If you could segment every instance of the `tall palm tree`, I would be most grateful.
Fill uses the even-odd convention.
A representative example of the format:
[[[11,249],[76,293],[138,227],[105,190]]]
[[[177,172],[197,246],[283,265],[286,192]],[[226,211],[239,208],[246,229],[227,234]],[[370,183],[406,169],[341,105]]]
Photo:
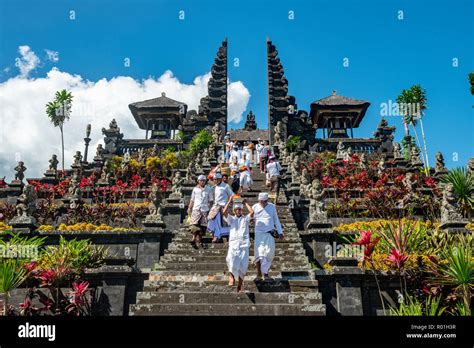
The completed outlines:
[[[59,127],[61,134],[62,158],[62,169],[64,172],[64,134],[63,129],[65,121],[69,120],[71,112],[73,98],[72,93],[66,90],[62,90],[56,92],[54,100],[46,104],[46,113],[52,123],[55,127]]]
[[[397,98],[397,103],[403,106],[402,110],[406,136],[409,135],[408,125],[412,125],[418,145],[421,149],[421,146],[416,128],[419,122],[421,128],[423,143],[423,149],[424,155],[422,155],[423,161],[425,164],[426,169],[429,169],[429,160],[427,150],[426,139],[422,119],[424,115],[424,111],[427,106],[426,91],[419,85],[415,85],[406,91],[405,88]]]

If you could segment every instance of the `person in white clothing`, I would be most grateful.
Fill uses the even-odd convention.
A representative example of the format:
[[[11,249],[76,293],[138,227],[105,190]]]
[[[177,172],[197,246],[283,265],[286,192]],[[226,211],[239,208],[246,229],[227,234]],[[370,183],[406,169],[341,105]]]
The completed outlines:
[[[252,208],[245,199],[242,204],[234,202],[233,206],[234,216],[230,215],[228,212],[229,206],[232,201],[232,196],[229,200],[223,210],[224,217],[230,226],[229,243],[228,253],[226,258],[229,274],[229,286],[233,286],[235,283],[235,279],[238,278],[238,283],[237,292],[243,292],[243,286],[244,278],[248,270],[249,260],[250,237],[249,230],[250,220],[254,214]],[[243,215],[243,204],[244,204],[249,212],[247,215]]]
[[[240,162],[239,165],[239,184],[240,182],[239,192],[242,193],[244,188],[248,190],[249,191],[253,182],[251,175],[250,161],[246,158],[247,153],[243,153],[243,157]]]
[[[229,234],[230,229],[228,225],[222,219],[222,215],[221,213],[223,208],[226,204],[230,196],[232,196],[233,192],[230,186],[226,183],[222,182],[222,175],[219,171],[214,175],[215,185],[213,188],[213,198],[214,204],[210,210],[208,217],[208,223],[207,227],[209,231],[213,234],[213,238],[212,242],[214,243],[218,242],[220,238]]]
[[[259,165],[260,161],[260,152],[263,146],[262,141],[259,137],[255,148],[256,157],[256,161],[255,163]]]
[[[270,192],[274,194],[275,199],[275,203],[278,195],[279,189],[279,184],[281,173],[282,168],[278,161],[276,160],[275,156],[270,156],[268,160],[268,164],[266,166],[266,178],[269,183],[270,181],[270,185],[271,187]]]
[[[258,197],[259,202],[252,207],[254,213],[255,229],[254,251],[255,261],[257,269],[257,279],[261,279],[263,274],[264,279],[269,279],[269,272],[275,253],[275,241],[271,231],[277,231],[280,240],[284,238],[282,227],[277,214],[276,206],[273,204],[268,202],[268,193],[260,193]]]
[[[207,227],[207,217],[209,210],[211,196],[210,198],[210,194],[211,190],[209,186],[206,185],[206,178],[203,174],[198,177],[198,183],[193,189],[190,202],[188,208],[188,215],[190,218],[189,222],[191,226],[191,231],[193,235],[191,242],[194,248],[201,245],[202,236],[205,232]]]

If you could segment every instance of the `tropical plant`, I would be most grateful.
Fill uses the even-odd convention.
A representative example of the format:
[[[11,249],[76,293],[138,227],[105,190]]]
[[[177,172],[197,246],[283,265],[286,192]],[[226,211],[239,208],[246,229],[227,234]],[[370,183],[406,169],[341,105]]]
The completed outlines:
[[[440,316],[446,311],[446,307],[440,306],[441,296],[428,296],[425,301],[421,301],[415,297],[408,294],[406,294],[402,297],[403,299],[398,308],[390,307],[390,316]]]
[[[470,72],[468,76],[470,84],[470,92],[473,96],[474,94],[474,72]]]
[[[213,137],[211,133],[206,129],[203,129],[197,133],[193,138],[190,143],[189,148],[192,153],[196,155],[198,153],[204,150],[210,146],[213,142]]]
[[[426,139],[422,120],[424,115],[424,111],[427,107],[426,91],[419,85],[414,85],[406,91],[405,88],[397,98],[397,104],[401,105],[403,120],[405,127],[406,136],[408,136],[407,129],[410,124],[413,128],[419,147],[421,147],[416,128],[419,120],[422,134],[424,151],[424,156],[422,156],[426,168],[429,168],[429,162],[427,150]]]
[[[430,263],[428,267],[429,271],[433,274],[432,279],[433,282],[443,285],[452,286],[456,294],[461,294],[464,306],[469,316],[471,312],[470,306],[471,300],[471,291],[474,286],[474,263],[472,257],[472,244],[464,240],[457,245],[453,245],[442,251],[441,252],[439,261]]]
[[[445,183],[451,183],[458,199],[458,203],[459,203],[464,214],[469,217],[470,213],[470,210],[474,208],[474,174],[470,173],[463,167],[458,167],[451,170],[441,178],[441,181]]]
[[[295,152],[298,148],[300,144],[301,140],[301,137],[299,136],[290,136],[287,141],[286,144],[286,149],[290,152]]]
[[[69,92],[66,90],[62,90],[56,92],[54,100],[46,104],[46,113],[48,117],[55,127],[59,127],[61,134],[62,160],[62,169],[64,172],[64,132],[63,130],[64,124],[70,117],[73,97],[71,92]]]

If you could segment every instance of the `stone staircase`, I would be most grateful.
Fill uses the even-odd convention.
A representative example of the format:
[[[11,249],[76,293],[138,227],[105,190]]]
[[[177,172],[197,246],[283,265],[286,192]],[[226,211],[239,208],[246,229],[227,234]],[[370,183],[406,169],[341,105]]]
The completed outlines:
[[[226,243],[211,243],[211,237],[207,234],[203,239],[203,248],[195,249],[189,243],[191,235],[184,224],[175,234],[172,241],[164,255],[145,283],[143,291],[138,293],[136,303],[130,307],[130,315],[230,315],[234,316],[245,315],[325,315],[325,307],[322,303],[321,295],[318,291],[317,282],[314,278],[294,221],[282,192],[282,198],[277,207],[286,238],[282,241],[277,241],[275,256],[270,273],[271,280],[254,281],[257,269],[253,266],[253,226],[251,226],[252,244],[250,250],[250,263],[248,273],[244,280],[245,293],[236,293],[236,286],[229,287],[226,261],[227,247]],[[257,193],[268,190],[264,185],[264,175],[254,168],[252,175],[254,180],[253,191],[241,194],[252,204],[257,203]]]

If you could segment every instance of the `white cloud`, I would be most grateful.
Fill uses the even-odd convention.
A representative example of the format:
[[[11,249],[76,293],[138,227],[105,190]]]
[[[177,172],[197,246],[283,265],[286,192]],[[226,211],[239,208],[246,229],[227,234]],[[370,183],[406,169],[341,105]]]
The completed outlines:
[[[54,63],[59,61],[59,52],[57,51],[50,50],[48,49],[43,50],[46,52],[46,59]]]
[[[40,60],[35,53],[31,50],[29,46],[23,45],[25,46],[19,46],[18,52],[20,53],[20,57],[15,58],[15,64],[20,71],[20,77],[27,77],[29,73],[33,70],[40,64]]]
[[[210,77],[209,73],[195,78],[192,84],[186,84],[179,81],[171,71],[166,71],[157,79],[150,77],[139,82],[128,76],[118,76],[108,80],[104,78],[97,81],[87,81],[80,76],[61,71],[56,68],[51,69],[46,76],[33,79],[23,77],[27,72],[26,67],[19,76],[11,78],[0,84],[0,177],[12,178],[17,159],[21,158],[28,169],[25,173],[27,177],[41,177],[47,168],[49,159],[53,153],[61,157],[60,131],[51,124],[45,113],[45,104],[53,99],[56,91],[62,89],[70,90],[74,97],[71,119],[65,125],[65,161],[67,168],[71,165],[75,150],[84,151],[85,128],[88,123],[92,124],[91,142],[89,150],[89,160],[94,156],[97,143],[103,142],[102,127],[107,127],[112,118],[116,119],[125,138],[144,138],[145,132],[138,128],[128,108],[129,103],[159,97],[163,91],[170,98],[186,103],[189,109],[197,109],[200,99],[207,94],[207,83]],[[250,95],[246,87],[240,82],[231,82],[229,86],[229,122],[239,122],[246,108]],[[34,53],[27,49],[24,54]]]

